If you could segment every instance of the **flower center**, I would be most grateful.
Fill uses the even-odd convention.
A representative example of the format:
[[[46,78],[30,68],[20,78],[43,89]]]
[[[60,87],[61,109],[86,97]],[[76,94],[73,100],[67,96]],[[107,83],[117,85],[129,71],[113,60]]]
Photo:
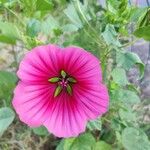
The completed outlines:
[[[54,97],[58,96],[63,90],[65,91],[70,95],[72,95],[72,85],[77,82],[74,78],[69,76],[64,70],[61,70],[60,75],[59,77],[53,77],[47,80],[49,81],[49,82],[57,84],[54,94]]]
[[[68,80],[63,78],[59,83],[63,88],[67,87],[68,81]]]

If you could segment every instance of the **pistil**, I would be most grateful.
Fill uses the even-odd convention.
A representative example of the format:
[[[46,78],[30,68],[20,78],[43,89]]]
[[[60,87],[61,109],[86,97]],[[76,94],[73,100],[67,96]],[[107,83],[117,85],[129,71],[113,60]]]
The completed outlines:
[[[48,80],[49,82],[57,84],[54,94],[54,97],[58,96],[63,90],[65,91],[70,95],[72,95],[72,84],[76,83],[77,82],[74,78],[69,76],[64,70],[61,70],[60,75],[59,77],[55,77],[51,78]]]

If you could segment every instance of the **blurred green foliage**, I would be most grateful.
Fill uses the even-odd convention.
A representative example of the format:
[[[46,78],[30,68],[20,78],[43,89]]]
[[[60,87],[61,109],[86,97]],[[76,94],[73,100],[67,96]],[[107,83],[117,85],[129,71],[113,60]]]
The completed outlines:
[[[77,0],[0,0],[0,42],[7,44],[16,45],[20,42],[26,49],[30,49],[38,45],[50,43],[55,43],[63,47],[70,45],[74,45],[82,47],[92,53],[101,60],[102,69],[103,71],[104,81],[108,86],[110,98],[110,102],[109,111],[102,117],[88,123],[86,133],[84,133],[75,138],[61,139],[59,143],[56,144],[56,150],[112,150],[110,149],[119,150],[123,149],[132,150],[149,150],[150,146],[144,127],[142,128],[145,124],[138,119],[138,113],[133,106],[141,104],[139,87],[135,86],[128,81],[127,72],[133,67],[138,66],[140,74],[139,80],[143,77],[144,71],[144,65],[140,59],[135,53],[126,51],[126,47],[132,44],[129,40],[129,38],[143,38],[146,40],[150,40],[149,8],[141,8],[129,6],[127,0],[106,0],[106,7],[101,6],[97,1],[85,0],[81,1]],[[0,110],[0,135],[4,132],[14,119],[14,114],[12,110],[11,103],[12,93],[17,81],[15,74],[7,71],[0,71],[0,106],[2,107]],[[33,129],[34,133],[40,136],[51,136],[44,127],[41,127]],[[132,34],[129,30],[131,25],[136,27]]]

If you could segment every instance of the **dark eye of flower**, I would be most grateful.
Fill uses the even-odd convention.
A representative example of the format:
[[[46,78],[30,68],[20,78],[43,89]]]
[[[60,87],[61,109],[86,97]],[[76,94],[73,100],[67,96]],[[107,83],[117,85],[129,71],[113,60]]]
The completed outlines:
[[[61,91],[65,90],[69,95],[73,95],[72,94],[73,89],[72,91],[72,85],[77,82],[74,78],[70,76],[63,70],[60,71],[60,76],[58,77],[53,77],[48,80],[49,82],[57,84],[54,94],[54,97],[58,96],[61,92]]]

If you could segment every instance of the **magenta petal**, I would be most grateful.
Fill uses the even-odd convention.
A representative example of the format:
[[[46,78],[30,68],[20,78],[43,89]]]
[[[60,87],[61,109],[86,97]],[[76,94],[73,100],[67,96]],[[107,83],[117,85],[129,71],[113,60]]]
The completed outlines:
[[[17,86],[14,92],[15,95],[12,103],[21,120],[31,126],[35,127],[41,125],[49,116],[50,106],[52,102],[52,101],[48,100],[53,96],[51,91],[54,91],[54,87],[47,85],[25,85],[24,83],[20,82]]]
[[[97,85],[90,87],[93,89],[87,89],[80,87],[80,90],[77,86],[77,89],[75,91],[76,100],[78,100],[84,111],[85,115],[86,115],[88,120],[90,119],[94,119],[103,114],[108,110],[109,101],[108,100],[109,98],[107,89],[102,83],[101,86]]]
[[[61,95],[56,99],[55,98],[55,102],[51,110],[50,117],[45,121],[44,125],[48,128],[49,132],[51,132],[58,137],[66,137],[64,138],[73,137],[79,135],[79,133],[84,132],[86,127],[86,116],[85,116],[83,111],[81,108],[74,99],[70,97],[65,93]]]
[[[64,67],[70,74],[71,75],[77,78],[78,81],[85,79],[87,80],[85,81],[89,81],[90,79],[95,80],[102,81],[102,77],[100,63],[98,59],[94,56],[88,52],[82,49],[83,48],[75,47],[67,47],[69,48],[65,48],[64,55]]]
[[[37,83],[45,83],[48,79],[50,77],[57,76],[60,69],[59,63],[60,63],[57,58],[59,53],[60,53],[59,47],[58,47],[54,45],[46,45],[44,46],[40,46],[33,49],[33,50],[26,54],[25,58],[21,61],[18,72],[17,73],[19,78],[25,82],[32,83],[30,82]]]

